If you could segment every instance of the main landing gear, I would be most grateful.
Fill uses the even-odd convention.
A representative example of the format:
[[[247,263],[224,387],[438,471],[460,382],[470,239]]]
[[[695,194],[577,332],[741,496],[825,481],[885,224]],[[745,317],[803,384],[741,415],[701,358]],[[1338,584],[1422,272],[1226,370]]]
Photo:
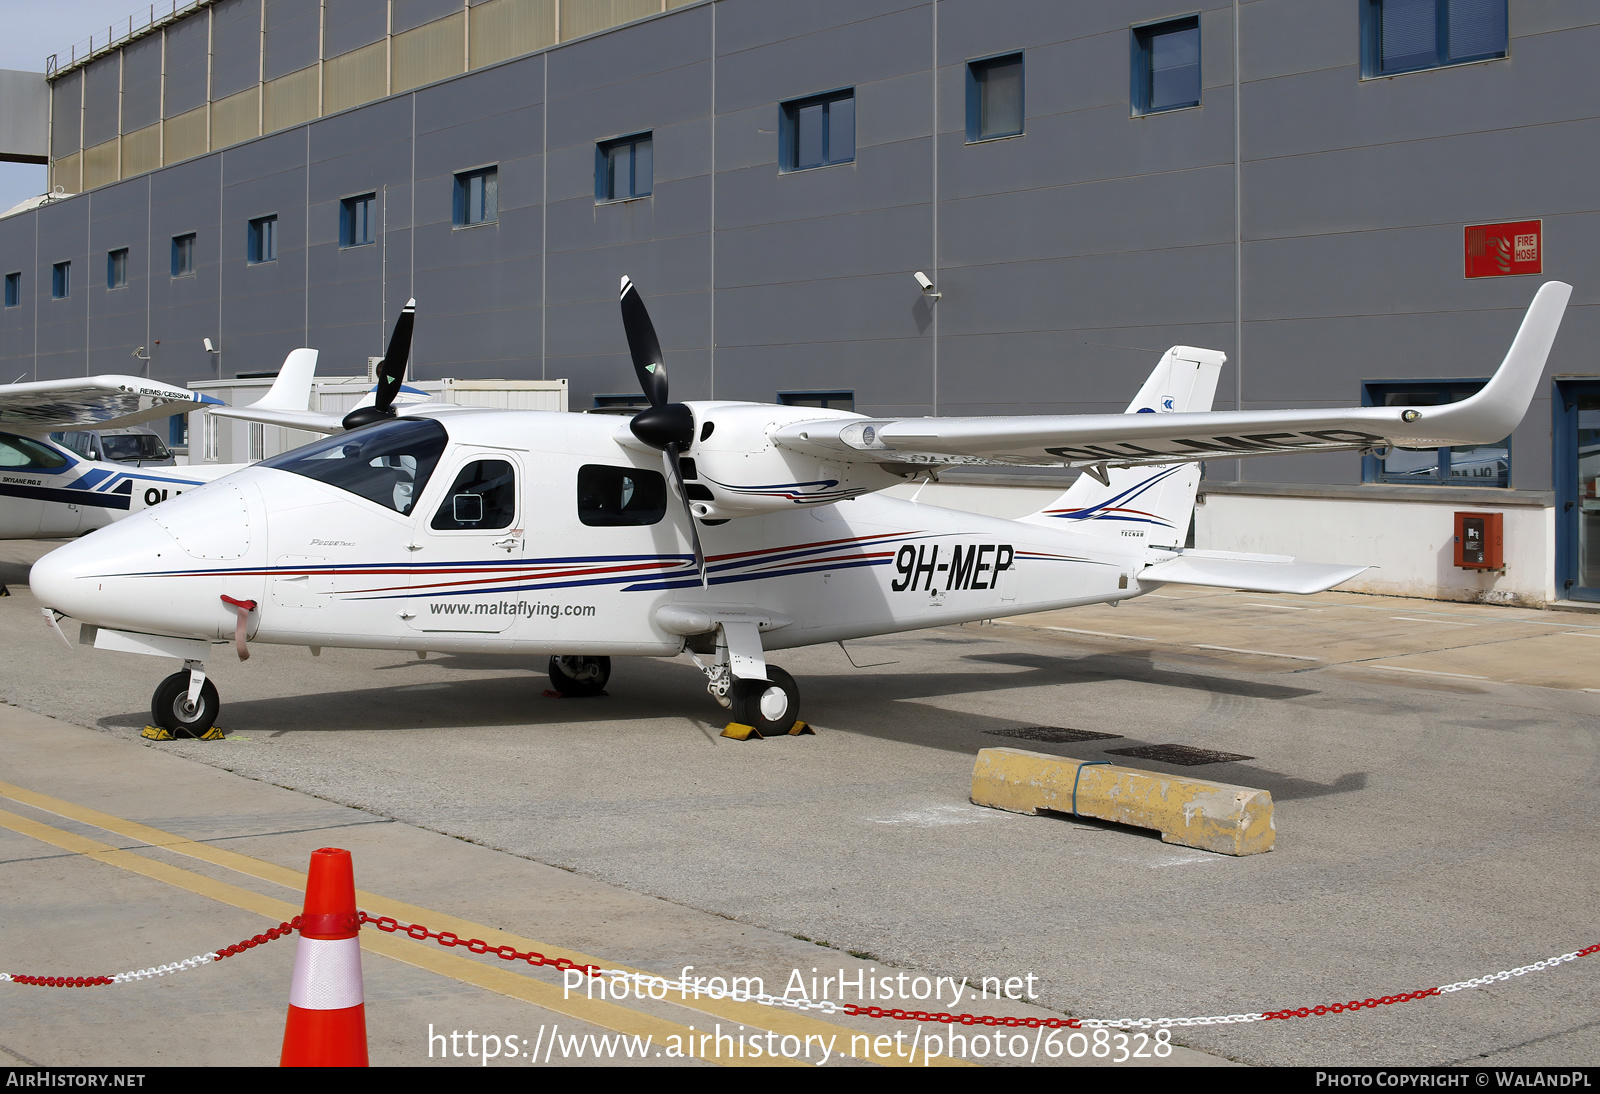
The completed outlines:
[[[761,647],[759,623],[753,621],[724,619],[718,622],[715,640],[715,661],[708,665],[691,652],[695,662],[707,676],[709,694],[730,711],[733,722],[723,734],[741,739],[812,732],[799,718],[799,689],[793,677],[783,669],[768,664]]]
[[[202,661],[185,661],[185,669],[167,677],[157,686],[152,696],[151,715],[153,724],[168,731],[176,737],[199,738],[215,725],[220,706],[217,689],[206,677]]]

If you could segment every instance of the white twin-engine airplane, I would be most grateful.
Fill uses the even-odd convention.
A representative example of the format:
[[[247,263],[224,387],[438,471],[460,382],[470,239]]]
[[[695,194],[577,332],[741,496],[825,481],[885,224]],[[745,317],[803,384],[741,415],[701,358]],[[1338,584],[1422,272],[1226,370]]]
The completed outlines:
[[[1289,593],[1321,592],[1365,568],[1182,549],[1199,481],[1198,459],[1286,452],[1494,443],[1513,431],[1531,400],[1572,289],[1556,281],[1540,288],[1500,369],[1476,396],[1448,406],[1210,412],[1223,353],[1185,347],[1169,349],[1124,415],[877,419],[846,412],[739,402],[669,403],[662,355],[643,301],[624,277],[620,305],[633,361],[650,406],[631,418],[432,405],[393,411],[405,355],[392,344],[376,403],[338,421],[299,410],[232,409],[228,415],[331,432],[328,438],[253,465],[54,551],[34,565],[30,583],[53,626],[60,612],[84,622],[98,647],[177,658],[186,665],[155,689],[151,717],[168,731],[199,733],[213,725],[220,704],[203,666],[218,642],[233,641],[242,659],[250,641],[292,645],[549,655],[552,683],[566,695],[596,694],[608,680],[611,656],[692,656],[735,719],[766,735],[797,729],[798,691],[792,676],[766,661],[773,650],[1134,597],[1168,582]],[[1019,521],[995,519],[875,493],[951,464],[1074,465],[1087,471],[1053,504]],[[395,331],[409,343],[409,309]]]

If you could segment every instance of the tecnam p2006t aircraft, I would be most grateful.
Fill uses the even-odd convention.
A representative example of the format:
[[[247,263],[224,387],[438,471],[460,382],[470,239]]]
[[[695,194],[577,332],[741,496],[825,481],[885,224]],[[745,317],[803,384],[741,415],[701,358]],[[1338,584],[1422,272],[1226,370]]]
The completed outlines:
[[[374,405],[344,419],[278,410],[261,419],[326,431],[328,438],[255,465],[58,549],[33,566],[31,585],[41,604],[97,628],[95,645],[184,660],[154,693],[152,716],[165,729],[194,732],[213,725],[219,702],[204,665],[217,642],[301,645],[550,655],[550,677],[564,694],[595,694],[608,680],[611,657],[692,654],[734,719],[765,733],[790,731],[798,716],[797,685],[766,656],[785,648],[1135,597],[1168,582],[1301,594],[1329,589],[1365,568],[1301,563],[1290,558],[1184,550],[1202,459],[1272,453],[1492,443],[1511,433],[1529,405],[1572,289],[1556,281],[1540,288],[1500,368],[1476,396],[1445,406],[1210,412],[1222,353],[1179,346],[1167,351],[1125,414],[886,419],[821,409],[738,402],[670,402],[662,354],[641,297],[624,277],[620,303],[630,351],[649,406],[631,418],[426,405],[394,415],[398,376],[387,376]],[[996,519],[879,495],[883,489],[953,464],[1073,465],[1086,471],[1055,503],[1018,521]]]

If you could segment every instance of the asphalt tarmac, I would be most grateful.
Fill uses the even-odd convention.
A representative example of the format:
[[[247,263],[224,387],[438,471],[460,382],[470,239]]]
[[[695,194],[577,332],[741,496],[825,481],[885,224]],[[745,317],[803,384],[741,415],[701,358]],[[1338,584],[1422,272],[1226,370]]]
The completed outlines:
[[[44,544],[9,544],[0,571],[15,595],[0,601],[0,699],[55,720],[73,769],[57,769],[43,723],[11,724],[1,780],[209,843],[238,839],[287,867],[314,847],[360,837],[377,876],[360,887],[671,976],[684,964],[779,974],[787,961],[969,979],[1033,977],[1036,1007],[999,1012],[990,1000],[962,999],[964,1011],[1096,1017],[1217,1015],[1369,999],[1481,976],[1600,943],[1594,814],[1600,792],[1599,681],[1590,672],[1600,617],[1336,594],[1291,599],[1169,588],[1162,599],[851,643],[849,659],[837,646],[787,652],[774,659],[797,677],[816,736],[739,743],[717,737],[723,721],[688,661],[618,660],[605,698],[546,699],[543,667],[507,658],[254,647],[250,662],[212,661],[227,741],[141,742],[152,687],[175,663],[60,644],[19,581]],[[1592,1065],[1600,1056],[1599,955],[1489,986],[1350,1014],[1179,1030],[1173,1063]],[[1167,845],[1139,830],[981,809],[966,800],[974,753],[997,744],[1089,759],[1142,743],[1178,743],[1251,758],[1187,769],[1144,760],[1138,765],[1268,789],[1276,802],[1277,850],[1238,859]],[[38,838],[4,833],[8,876],[34,878],[45,855],[62,882],[5,886],[4,967],[83,973],[68,923],[93,920],[151,941],[167,961],[225,942],[260,916],[148,917],[105,909],[107,864],[40,851]],[[418,1062],[418,1022],[466,1027],[473,1009],[512,1005],[439,974],[384,989],[410,1025],[384,1049],[387,1063]],[[1038,726],[1095,730],[1122,738],[1057,745],[1009,735]],[[34,1031],[60,1051],[5,1043],[15,1057],[68,1064],[71,1039]],[[571,886],[556,904],[519,897],[533,873]],[[7,1038],[20,1028],[16,986],[4,986]],[[230,962],[289,960],[289,940]],[[58,993],[52,1008],[89,1007],[88,993]]]

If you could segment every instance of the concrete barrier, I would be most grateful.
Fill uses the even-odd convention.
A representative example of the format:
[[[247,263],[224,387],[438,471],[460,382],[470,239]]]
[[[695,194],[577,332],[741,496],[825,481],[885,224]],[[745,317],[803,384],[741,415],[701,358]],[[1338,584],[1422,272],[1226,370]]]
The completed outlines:
[[[1098,761],[1083,761],[1003,747],[980,750],[973,769],[971,799],[974,804],[1032,815],[1047,812],[1070,814],[1160,831],[1163,841],[1236,856],[1268,852],[1274,845],[1273,805],[1269,791],[1129,768]]]

